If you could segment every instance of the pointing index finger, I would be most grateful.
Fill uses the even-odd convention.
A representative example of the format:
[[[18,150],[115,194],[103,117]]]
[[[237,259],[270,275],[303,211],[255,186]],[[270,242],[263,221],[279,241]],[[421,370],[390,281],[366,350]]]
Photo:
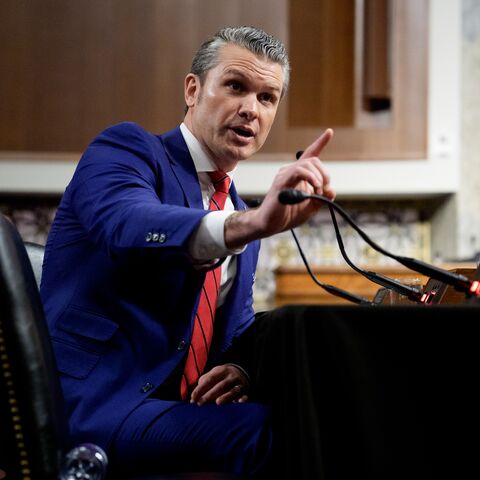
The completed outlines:
[[[322,135],[315,140],[312,144],[307,147],[303,153],[300,158],[318,157],[320,153],[323,149],[329,142],[333,136],[333,130],[329,127]]]

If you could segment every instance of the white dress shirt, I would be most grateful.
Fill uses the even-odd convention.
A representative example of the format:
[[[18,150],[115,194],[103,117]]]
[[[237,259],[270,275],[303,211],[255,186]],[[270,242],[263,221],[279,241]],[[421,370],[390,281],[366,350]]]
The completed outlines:
[[[224,210],[211,212],[203,218],[199,226],[190,239],[189,248],[189,253],[194,263],[200,267],[210,266],[220,258],[226,257],[221,268],[222,273],[220,290],[216,306],[222,306],[233,282],[236,272],[236,255],[244,251],[246,247],[232,250],[227,248],[225,244],[224,229],[225,220],[234,213],[234,206],[229,195],[224,206]],[[203,203],[205,209],[209,208],[210,199],[215,191],[214,187],[207,172],[214,171],[218,169],[214,163],[205,152],[199,142],[183,122],[180,129],[194,163],[200,183]],[[234,171],[226,172],[232,180]]]

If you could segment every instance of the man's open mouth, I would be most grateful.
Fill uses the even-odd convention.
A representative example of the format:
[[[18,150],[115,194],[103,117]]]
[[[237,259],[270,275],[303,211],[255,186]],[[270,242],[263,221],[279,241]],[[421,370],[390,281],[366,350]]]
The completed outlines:
[[[253,131],[240,127],[232,127],[231,129],[240,136],[248,138],[253,137],[254,135]]]

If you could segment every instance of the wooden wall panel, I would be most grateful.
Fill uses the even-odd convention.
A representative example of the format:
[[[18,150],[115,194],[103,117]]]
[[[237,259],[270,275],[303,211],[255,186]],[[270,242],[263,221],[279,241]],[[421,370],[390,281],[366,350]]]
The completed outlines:
[[[388,108],[390,106],[391,94],[390,88],[391,78],[391,52],[390,31],[391,27],[390,6],[391,0],[364,0],[363,71],[363,87],[362,96],[363,103],[366,109],[372,111]]]
[[[294,152],[308,145],[322,129],[336,123],[336,112],[341,100],[352,95],[353,89],[345,86],[339,77],[308,83],[315,76],[296,71],[296,49],[303,47],[305,58],[316,59],[320,50],[308,43],[302,45],[289,32],[289,13],[295,9],[296,0],[67,0],[2,0],[0,9],[0,151],[63,152],[81,152],[94,135],[107,126],[123,120],[135,121],[152,131],[161,132],[179,123],[183,117],[183,79],[189,68],[193,52],[203,40],[224,25],[256,25],[281,38],[292,52],[292,98],[282,103],[269,139],[256,158],[267,160],[293,159]],[[333,141],[323,155],[325,159],[423,158],[426,151],[428,0],[392,0],[392,121],[388,128],[338,127]],[[292,115],[300,122],[311,114],[310,102],[322,88],[326,97],[322,123],[291,125]],[[311,2],[311,9],[303,13],[315,12],[324,1],[332,8],[337,4],[347,5],[347,0],[302,0]],[[341,63],[346,59],[331,46],[325,50],[327,65]],[[329,27],[313,25],[311,34],[320,38]],[[314,66],[319,75],[325,75],[332,70],[322,64]],[[324,82],[331,82],[325,89]],[[293,98],[300,92],[301,98]]]
[[[428,43],[429,0],[392,0],[391,9],[392,22],[391,29],[392,52],[391,57],[391,76],[392,119],[387,126],[382,127],[357,125],[350,127],[336,127],[334,139],[322,154],[324,160],[422,159],[427,157]],[[298,127],[289,125],[287,102],[285,102],[277,115],[275,135],[267,141],[262,153],[257,156],[263,159],[281,160],[293,159],[296,151],[304,148],[316,138],[324,128],[332,126],[330,122],[324,125],[314,127],[310,126]],[[338,101],[338,97],[332,94],[332,101]],[[303,94],[308,98],[312,93],[307,91]],[[290,0],[291,4],[297,0]]]
[[[81,151],[96,133],[111,124],[125,120],[135,121],[154,131],[163,131],[177,125],[183,118],[183,79],[189,68],[193,52],[207,37],[226,24],[255,24],[279,36],[284,36],[285,30],[270,13],[278,8],[275,0],[256,2],[252,0],[93,0],[3,0],[0,21],[0,55],[2,70],[0,77],[0,150],[55,151]]]
[[[289,125],[293,127],[317,126],[343,126],[352,127],[354,123],[354,78],[355,0],[295,0],[289,2],[290,6],[289,15],[290,51],[293,80],[288,101],[289,114],[288,115]]]

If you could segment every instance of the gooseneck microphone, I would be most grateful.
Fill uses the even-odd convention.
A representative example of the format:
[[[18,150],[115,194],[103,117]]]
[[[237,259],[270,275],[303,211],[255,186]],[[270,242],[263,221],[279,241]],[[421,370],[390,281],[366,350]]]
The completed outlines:
[[[472,282],[466,276],[454,273],[413,258],[396,255],[386,250],[374,242],[353,220],[345,210],[337,204],[322,195],[310,194],[294,189],[288,189],[280,192],[278,196],[280,203],[292,205],[300,203],[308,199],[320,201],[330,206],[342,216],[362,238],[366,242],[374,249],[382,254],[395,260],[410,269],[418,272],[447,284],[454,286],[454,288],[468,295],[471,295]]]
[[[281,191],[278,196],[278,200],[285,205],[291,205],[300,203],[309,198],[309,195],[299,190],[293,189],[287,189]]]
[[[374,305],[373,303],[365,298],[356,295],[334,286],[320,282],[313,272],[307,260],[294,229],[289,229],[293,237],[300,255],[309,275],[316,284],[332,295],[337,296],[353,303],[367,305]],[[285,204],[292,203],[287,200],[297,191],[292,189],[280,192],[279,197],[280,202]],[[303,151],[299,151],[296,155],[297,161],[303,153]],[[281,201],[280,197],[285,194],[285,201]],[[298,203],[304,199],[293,202],[294,203]]]

